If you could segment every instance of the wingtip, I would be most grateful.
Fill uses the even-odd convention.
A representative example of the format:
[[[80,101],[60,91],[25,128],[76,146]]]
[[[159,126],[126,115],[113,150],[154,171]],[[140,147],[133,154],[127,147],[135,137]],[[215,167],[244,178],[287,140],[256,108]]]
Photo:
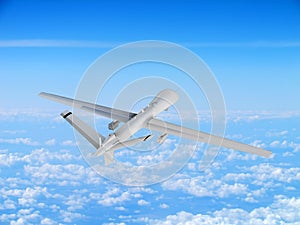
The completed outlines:
[[[273,158],[273,153],[270,151],[268,151],[267,155],[264,157],[269,158]]]
[[[44,92],[40,92],[38,95],[38,96],[43,97],[47,94]]]
[[[260,149],[260,154],[257,155],[259,155],[266,158],[272,158],[273,153],[271,151],[263,149]]]

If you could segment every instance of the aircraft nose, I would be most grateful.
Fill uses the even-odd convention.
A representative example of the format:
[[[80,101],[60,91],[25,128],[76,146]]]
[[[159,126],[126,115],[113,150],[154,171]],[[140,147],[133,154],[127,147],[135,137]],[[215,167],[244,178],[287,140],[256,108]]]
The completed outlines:
[[[177,93],[174,90],[170,89],[166,89],[162,90],[162,91],[158,93],[157,97],[162,99],[172,104],[173,104],[177,101],[179,97]]]

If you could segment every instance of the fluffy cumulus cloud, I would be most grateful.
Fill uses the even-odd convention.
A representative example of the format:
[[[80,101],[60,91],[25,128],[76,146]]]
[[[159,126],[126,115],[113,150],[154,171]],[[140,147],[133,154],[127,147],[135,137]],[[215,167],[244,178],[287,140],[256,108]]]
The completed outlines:
[[[266,133],[266,136],[269,137],[279,137],[284,136],[288,134],[288,131],[287,130],[284,130],[280,131],[270,131]]]
[[[247,182],[248,184],[252,184],[263,187],[268,188],[276,185],[277,187],[292,183],[292,182],[300,180],[300,168],[298,167],[285,168],[271,165],[267,163],[263,163],[261,164],[252,166],[248,168],[248,167],[243,168],[244,172],[236,173],[228,173],[221,179],[225,182]]]
[[[11,144],[22,144],[31,146],[35,146],[39,145],[39,142],[35,141],[32,141],[32,139],[27,137],[25,138],[21,137],[17,137],[17,138],[10,139],[6,139],[0,138],[0,143]]]
[[[25,165],[24,170],[26,175],[30,176],[33,181],[38,184],[55,184],[61,186],[69,186],[67,185],[75,186],[79,186],[82,182],[91,183],[100,183],[101,179],[91,168],[87,168],[81,165],[75,164],[68,164],[64,165],[58,164],[51,164],[47,163],[41,166],[35,166]]]
[[[131,196],[131,194],[130,193],[126,191],[122,191],[122,190],[118,188],[114,188],[112,189],[107,191],[106,193],[102,194],[95,194],[93,193],[89,196],[93,199],[96,199],[99,205],[110,206],[123,203],[130,200]]]
[[[290,156],[294,156],[294,152],[295,153],[299,152],[300,148],[300,143],[292,141],[288,141],[285,139],[281,140],[276,140],[270,143],[270,147],[275,148],[284,149],[288,149],[289,151],[284,152],[283,155]]]
[[[70,140],[66,140],[62,142],[61,145],[64,146],[76,146],[76,143],[74,141]]]
[[[138,205],[143,206],[145,206],[151,204],[147,201],[143,199],[139,199],[141,200],[138,200]]]
[[[186,166],[169,179],[162,183],[148,187],[128,187],[116,184],[102,178],[86,165],[79,152],[73,147],[75,143],[67,136],[49,136],[42,140],[18,136],[23,132],[3,132],[3,137],[0,141],[4,146],[0,151],[0,224],[80,224],[94,222],[96,216],[97,224],[271,224],[300,224],[300,200],[298,190],[300,178],[300,168],[298,164],[298,156],[300,147],[298,138],[292,140],[291,135],[299,131],[285,128],[273,129],[268,132],[264,132],[263,136],[247,139],[248,143],[263,147],[269,147],[276,152],[275,157],[266,160],[249,154],[240,153],[236,151],[223,150],[215,161],[212,167],[203,172],[199,170],[199,161],[202,155],[196,153]],[[148,165],[158,161],[165,160],[174,146],[174,139],[167,139],[161,152],[157,152],[147,155],[133,155],[137,165]],[[235,122],[257,122],[273,115],[253,115],[249,113]],[[213,209],[209,205],[201,207],[201,213],[191,204],[202,200],[206,200],[213,205]],[[117,158],[132,156],[126,150],[115,153]],[[235,136],[238,140],[246,136]],[[107,218],[102,212],[108,212]],[[55,126],[62,126],[59,122]]]
[[[57,160],[61,162],[70,162],[73,160],[78,160],[78,156],[74,155],[69,152],[64,150],[56,151],[52,152],[48,150],[43,148],[38,148],[40,149],[35,149],[28,153],[18,152],[14,152],[4,151],[0,152],[0,165],[5,166],[12,166],[17,163],[27,163],[27,165],[38,165],[46,163],[52,161]]]
[[[57,223],[53,220],[47,217],[45,219],[44,217],[41,221],[41,225],[53,225]]]
[[[262,163],[257,165],[242,168],[242,172],[228,173],[221,177],[216,174],[215,171],[211,171],[193,176],[189,174],[177,174],[170,179],[162,183],[162,188],[166,190],[171,190],[176,191],[180,190],[197,197],[213,197],[224,198],[233,197],[240,198],[246,202],[257,202],[265,196],[267,195],[267,190],[275,187],[280,188],[284,188],[287,190],[295,190],[293,182],[299,182],[300,178],[300,168],[296,167],[286,168],[274,166],[267,163]]]
[[[280,224],[300,224],[300,215],[299,211],[300,203],[300,198],[288,198],[282,195],[275,196],[274,204],[267,207],[260,207],[255,209],[251,211],[247,211],[243,209],[239,208],[224,208],[220,210],[207,214],[193,214],[185,211],[181,211],[173,215],[169,215],[163,220],[149,220],[149,223],[153,225],[179,225],[188,224],[192,225],[217,224],[237,224],[235,225],[244,224],[254,225],[261,224],[275,225]]]
[[[213,196],[222,198],[231,196],[232,195],[241,195],[247,193],[248,189],[247,184],[237,183],[229,184],[222,181],[214,178],[212,174],[207,174],[195,177],[191,177],[182,174],[178,174],[173,177],[162,184],[162,187],[167,190],[182,190],[192,195],[199,197],[213,197]]]
[[[169,208],[169,205],[165,204],[166,203],[161,203],[159,206],[160,208],[165,209]]]
[[[256,165],[249,168],[249,171],[252,172],[253,180],[253,182],[263,185],[267,181],[279,181],[285,183],[289,183],[293,181],[299,181],[300,179],[300,168],[298,167],[292,167],[288,168],[278,167],[265,163],[257,165]]]
[[[226,153],[226,158],[225,160],[229,162],[236,160],[241,160],[239,161],[243,160],[244,161],[255,160],[259,157],[257,155],[247,154],[242,153],[237,151],[232,150],[227,150],[227,151],[225,150],[227,154]],[[229,153],[227,152],[229,151]]]
[[[55,145],[56,141],[53,137],[52,139],[47,140],[45,143],[45,145],[51,146]]]
[[[61,149],[55,147],[56,139],[50,139],[43,144],[53,149],[45,149],[47,148],[29,149],[37,143],[28,138],[11,138],[0,140],[1,143],[9,144],[8,149],[2,149],[0,152],[0,172],[1,176],[0,181],[0,224],[59,224],[58,220],[67,224],[85,217],[80,212],[89,201],[87,198],[88,193],[81,191],[76,191],[76,187],[82,188],[82,183],[92,186],[98,185],[102,182],[102,178],[95,173],[91,168],[83,165],[82,159],[78,152]],[[10,151],[15,148],[9,145],[30,146],[21,151]],[[70,192],[66,192],[57,187],[63,187],[70,190]],[[45,216],[49,214],[55,215],[55,219]],[[58,204],[51,204],[54,202]]]
[[[124,211],[126,209],[125,208],[121,206],[127,203],[125,202],[133,201],[131,200],[137,199],[137,205],[146,206],[144,205],[149,205],[150,203],[143,199],[141,199],[142,195],[141,193],[149,193],[150,188],[128,188],[127,190],[123,188],[119,187],[112,187],[107,190],[102,192],[103,193],[95,193],[93,192],[89,194],[89,199],[96,201],[100,205],[108,207],[117,205],[116,209],[120,211]],[[152,190],[151,193],[153,193]]]

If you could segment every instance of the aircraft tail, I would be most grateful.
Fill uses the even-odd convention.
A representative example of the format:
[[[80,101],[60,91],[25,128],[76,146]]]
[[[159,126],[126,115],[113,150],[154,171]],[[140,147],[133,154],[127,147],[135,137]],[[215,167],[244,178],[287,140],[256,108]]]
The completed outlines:
[[[149,135],[138,138],[132,139],[124,142],[120,142],[115,145],[111,148],[106,150],[102,148],[102,143],[104,142],[105,138],[105,137],[100,134],[94,129],[80,119],[69,111],[65,111],[60,115],[68,122],[85,138],[98,150],[94,153],[94,156],[97,156],[104,155],[105,165],[107,165],[113,162],[114,160],[114,151],[117,149],[131,146],[143,141],[144,141],[152,137],[152,135]]]
[[[94,156],[99,156],[103,155],[104,157],[105,165],[108,165],[114,161],[114,151],[121,148],[128,147],[132,146],[140,142],[142,142],[152,138],[152,135],[149,135],[141,137],[133,139],[132,139],[122,142],[120,142],[116,144],[111,148],[107,150],[100,148],[94,153]]]
[[[100,148],[101,145],[105,138],[105,137],[100,134],[94,129],[80,119],[69,111],[64,111],[64,112],[60,114],[64,119],[68,122],[85,138],[97,149]]]

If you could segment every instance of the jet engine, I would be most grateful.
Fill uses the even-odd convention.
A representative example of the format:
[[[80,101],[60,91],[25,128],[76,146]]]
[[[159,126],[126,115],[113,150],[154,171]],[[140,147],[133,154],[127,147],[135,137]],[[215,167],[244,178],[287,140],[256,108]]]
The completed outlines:
[[[115,130],[118,126],[120,122],[120,121],[115,120],[111,122],[108,124],[108,129],[111,130]]]

